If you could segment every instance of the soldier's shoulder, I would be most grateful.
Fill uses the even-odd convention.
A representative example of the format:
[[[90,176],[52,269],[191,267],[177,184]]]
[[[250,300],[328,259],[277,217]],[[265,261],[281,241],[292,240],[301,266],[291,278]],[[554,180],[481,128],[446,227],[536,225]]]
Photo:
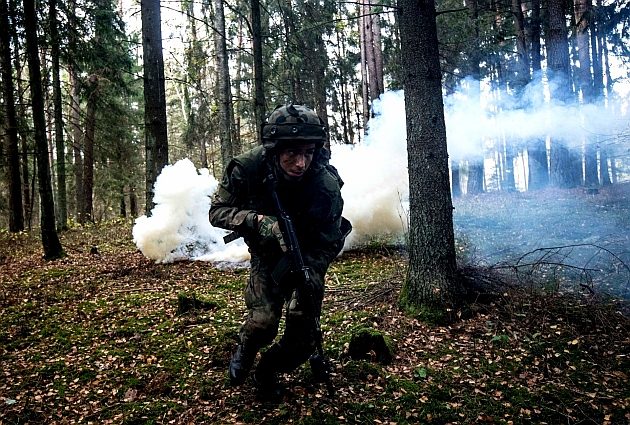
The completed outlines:
[[[338,193],[342,187],[343,183],[336,170],[332,165],[328,164],[320,168],[319,168],[315,174],[314,183],[317,187],[321,188],[328,192]]]
[[[231,162],[233,167],[237,165],[241,167],[245,173],[256,173],[263,163],[264,159],[264,151],[262,146],[257,146],[252,149],[241,154],[233,158]]]

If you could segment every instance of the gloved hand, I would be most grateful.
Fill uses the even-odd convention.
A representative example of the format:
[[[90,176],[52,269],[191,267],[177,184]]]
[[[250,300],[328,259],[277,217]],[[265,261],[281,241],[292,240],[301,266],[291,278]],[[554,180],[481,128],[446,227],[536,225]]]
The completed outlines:
[[[282,251],[285,252],[287,251],[287,247],[282,234],[277,218],[273,216],[262,216],[261,219],[259,215],[258,224],[258,232],[262,239],[265,240],[273,239],[277,240]]]

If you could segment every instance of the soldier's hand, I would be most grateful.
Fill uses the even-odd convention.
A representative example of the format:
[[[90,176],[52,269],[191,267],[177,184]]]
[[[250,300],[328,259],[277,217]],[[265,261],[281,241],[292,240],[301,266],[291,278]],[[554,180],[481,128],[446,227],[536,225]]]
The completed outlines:
[[[287,249],[286,244],[283,237],[277,218],[273,216],[258,216],[258,232],[262,239],[273,239],[277,240],[282,251],[286,253]]]

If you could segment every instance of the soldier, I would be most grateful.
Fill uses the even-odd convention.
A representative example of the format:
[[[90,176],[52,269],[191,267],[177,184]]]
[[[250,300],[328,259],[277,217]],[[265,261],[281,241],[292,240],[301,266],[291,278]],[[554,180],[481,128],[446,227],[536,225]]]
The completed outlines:
[[[325,126],[316,113],[305,106],[292,104],[275,108],[262,128],[263,144],[233,159],[227,166],[222,180],[212,200],[209,216],[213,226],[235,231],[244,238],[251,254],[251,271],[244,298],[249,313],[240,330],[240,343],[233,354],[229,367],[229,376],[232,384],[239,385],[245,381],[259,351],[273,342],[277,334],[282,311],[285,306],[285,331],[280,339],[263,352],[254,373],[254,380],[261,394],[277,391],[277,374],[292,371],[307,360],[314,352],[316,335],[312,315],[305,314],[303,301],[289,302],[297,284],[291,274],[279,272],[282,267],[283,252],[286,248],[277,218],[277,213],[266,178],[272,172],[276,181],[276,192],[285,210],[292,219],[304,262],[310,271],[315,310],[312,314],[319,318],[324,290],[324,277],[329,265],[342,249],[345,238],[351,229],[350,223],[341,216],[343,205],[340,189],[343,183],[336,170],[328,161],[330,156],[324,145],[327,136]]]

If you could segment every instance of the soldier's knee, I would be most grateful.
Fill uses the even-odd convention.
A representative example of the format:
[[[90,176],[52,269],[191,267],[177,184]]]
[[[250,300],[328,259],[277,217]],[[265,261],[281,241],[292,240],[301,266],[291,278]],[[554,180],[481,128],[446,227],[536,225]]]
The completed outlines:
[[[280,318],[280,314],[269,308],[251,309],[248,319],[244,325],[242,330],[245,338],[250,338],[256,340],[262,346],[269,344],[277,336]]]

